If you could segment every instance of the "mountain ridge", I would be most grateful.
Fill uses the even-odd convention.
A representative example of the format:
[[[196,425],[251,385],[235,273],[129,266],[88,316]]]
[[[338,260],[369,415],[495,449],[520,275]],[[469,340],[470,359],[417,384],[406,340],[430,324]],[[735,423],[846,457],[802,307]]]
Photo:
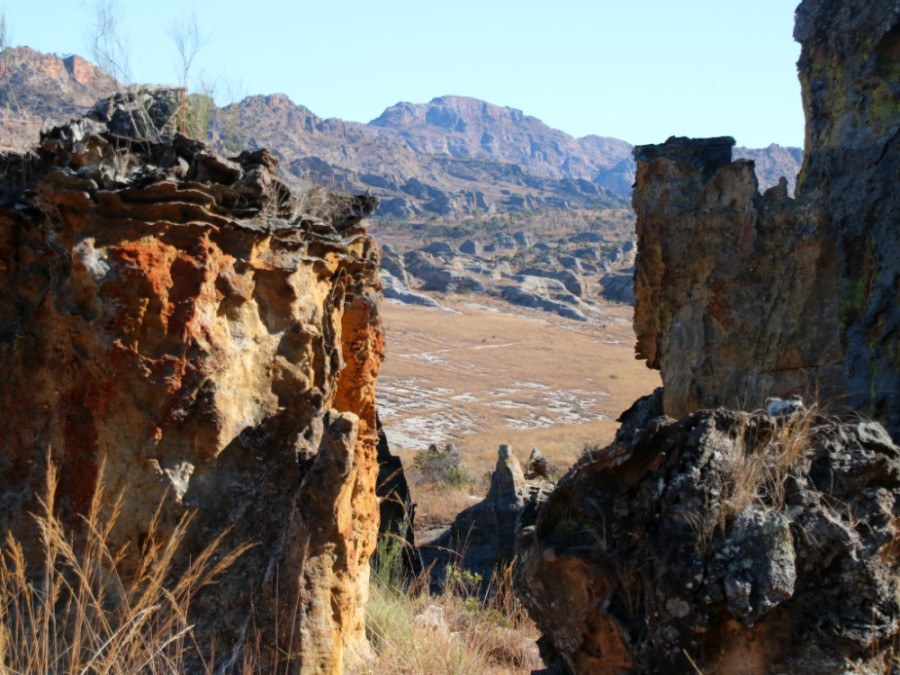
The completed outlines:
[[[207,138],[225,150],[269,148],[279,159],[286,179],[299,185],[312,183],[342,190],[375,192],[382,202],[379,218],[400,220],[439,218],[487,217],[501,213],[628,207],[634,175],[633,145],[624,140],[597,135],[576,138],[516,109],[461,95],[441,95],[426,103],[397,102],[368,123],[321,117],[282,93],[250,96],[218,109],[209,98],[191,96],[210,107]],[[3,51],[3,78],[0,82],[0,149],[21,150],[37,142],[38,133],[46,118],[58,122],[83,113],[97,100],[122,86],[90,62],[75,55],[65,57],[43,54],[25,46]],[[755,159],[762,189],[774,184],[784,174],[792,187],[802,150],[773,145],[765,149],[738,149],[735,154]]]

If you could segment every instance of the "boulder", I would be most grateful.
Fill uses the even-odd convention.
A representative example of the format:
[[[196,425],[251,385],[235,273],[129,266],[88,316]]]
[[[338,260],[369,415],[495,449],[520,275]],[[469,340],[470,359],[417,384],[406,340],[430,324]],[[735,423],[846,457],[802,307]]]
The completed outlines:
[[[458,255],[460,251],[447,242],[435,241],[418,250],[423,251],[432,255],[442,257],[452,257]]]
[[[571,255],[560,255],[557,260],[560,265],[564,268],[579,274],[582,274],[581,262],[578,258]]]
[[[455,258],[446,259],[436,257],[422,250],[409,252],[405,256],[405,260],[407,271],[422,281],[421,290],[434,291],[446,293],[477,293],[486,291],[485,284],[476,277],[483,267],[476,266],[473,272],[463,261]]]
[[[527,276],[543,277],[556,280],[562,282],[566,290],[577,298],[582,299],[586,296],[585,282],[577,273],[570,269],[561,269],[546,265],[536,265],[521,270],[521,274]]]
[[[445,307],[436,300],[427,295],[412,290],[397,279],[392,275],[382,270],[379,276],[382,286],[382,296],[387,299],[394,300],[403,304],[426,307],[436,309],[441,309]]]
[[[531,248],[536,242],[536,237],[532,233],[524,232],[518,232],[513,235],[513,237],[517,245],[526,248]]]
[[[460,246],[460,252],[469,255],[479,255],[481,251],[481,245],[473,240],[467,238]]]
[[[517,540],[516,591],[545,636],[540,641],[543,659],[558,672],[611,674],[623,672],[808,673],[881,672],[900,633],[897,542],[900,486],[900,451],[880,425],[855,419],[845,420],[805,411],[786,417],[718,410],[697,412],[677,422],[657,415],[659,406],[651,404],[634,408],[628,428],[612,445],[581,460],[539,506],[533,527],[522,521]]]
[[[501,232],[496,234],[495,239],[496,245],[499,249],[514,250],[519,246],[515,238],[505,233]]]
[[[385,244],[382,248],[381,263],[381,270],[387,272],[402,284],[408,286],[410,282],[408,274],[405,267],[403,256],[390,245]]]
[[[631,268],[620,271],[609,271],[600,278],[601,292],[601,296],[610,301],[633,305],[635,301],[634,288],[634,269]]]

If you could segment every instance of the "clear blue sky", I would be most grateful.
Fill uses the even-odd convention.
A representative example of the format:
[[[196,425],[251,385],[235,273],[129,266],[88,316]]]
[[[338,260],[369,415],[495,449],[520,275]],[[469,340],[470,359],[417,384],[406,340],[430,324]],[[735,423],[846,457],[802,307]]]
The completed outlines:
[[[134,82],[178,82],[175,48],[168,34],[171,22],[194,14],[208,41],[199,54],[193,71],[216,83],[216,98],[223,103],[231,94],[283,93],[320,116],[367,122],[398,101],[423,102],[444,94],[465,95],[516,108],[574,136],[593,134],[617,137],[633,143],[661,142],[670,135],[706,136],[733,135],[741,146],[760,147],[772,143],[803,146],[803,116],[795,66],[800,47],[792,40],[793,14],[798,0],[755,0],[749,3],[714,0],[460,0],[439,3],[419,0],[255,0],[119,0],[118,31],[127,45]],[[96,4],[93,0],[1,0],[11,43],[60,54],[76,53],[91,59],[90,35]]]

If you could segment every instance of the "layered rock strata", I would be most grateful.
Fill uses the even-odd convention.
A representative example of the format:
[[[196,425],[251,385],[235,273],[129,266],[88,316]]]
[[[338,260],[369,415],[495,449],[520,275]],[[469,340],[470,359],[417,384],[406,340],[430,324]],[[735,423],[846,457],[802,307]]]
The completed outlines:
[[[638,216],[639,255],[637,264],[635,324],[638,356],[663,372],[666,412],[676,417],[700,408],[721,405],[760,405],[765,397],[797,391],[848,404],[883,421],[896,439],[900,433],[900,306],[896,301],[900,287],[900,240],[896,233],[897,194],[895,188],[900,155],[900,10],[889,2],[805,2],[798,7],[795,37],[804,45],[799,65],[807,123],[805,163],[798,182],[798,199],[789,199],[782,185],[759,196],[751,162],[731,162],[725,138],[702,141],[671,139],[664,145],[635,148],[638,166],[634,203]]]
[[[54,499],[63,518],[76,525],[101,481],[106,495],[125,497],[109,546],[139,551],[157,511],[157,535],[166,535],[186,512],[195,514],[180,552],[185,561],[224,531],[222,550],[253,543],[210,591],[199,595],[191,617],[201,647],[216,642],[217,654],[240,659],[242,640],[257,640],[265,654],[280,652],[283,666],[303,672],[340,672],[346,654],[364,650],[363,604],[367,596],[368,564],[378,533],[376,429],[374,389],[384,344],[376,304],[379,258],[362,220],[376,205],[372,198],[319,195],[319,200],[292,195],[275,176],[276,160],[264,150],[226,160],[176,132],[179,104],[177,92],[144,90],[101,102],[84,118],[46,132],[31,154],[1,156],[0,213],[0,406],[5,424],[0,466],[0,522],[33,552],[34,532],[30,514],[43,490],[47,456],[61,475]]]

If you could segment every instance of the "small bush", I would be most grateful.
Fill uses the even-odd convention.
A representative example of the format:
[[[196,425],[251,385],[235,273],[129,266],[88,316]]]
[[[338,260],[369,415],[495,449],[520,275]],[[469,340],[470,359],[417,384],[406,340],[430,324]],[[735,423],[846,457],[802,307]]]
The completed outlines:
[[[431,445],[428,450],[416,456],[413,465],[414,472],[420,481],[433,483],[437,485],[457,488],[471,483],[474,479],[466,468],[462,466],[460,454],[453,444],[447,444],[442,448],[436,445]]]
[[[600,443],[594,442],[588,442],[583,446],[578,462],[587,462],[592,461],[597,458],[606,446]]]

